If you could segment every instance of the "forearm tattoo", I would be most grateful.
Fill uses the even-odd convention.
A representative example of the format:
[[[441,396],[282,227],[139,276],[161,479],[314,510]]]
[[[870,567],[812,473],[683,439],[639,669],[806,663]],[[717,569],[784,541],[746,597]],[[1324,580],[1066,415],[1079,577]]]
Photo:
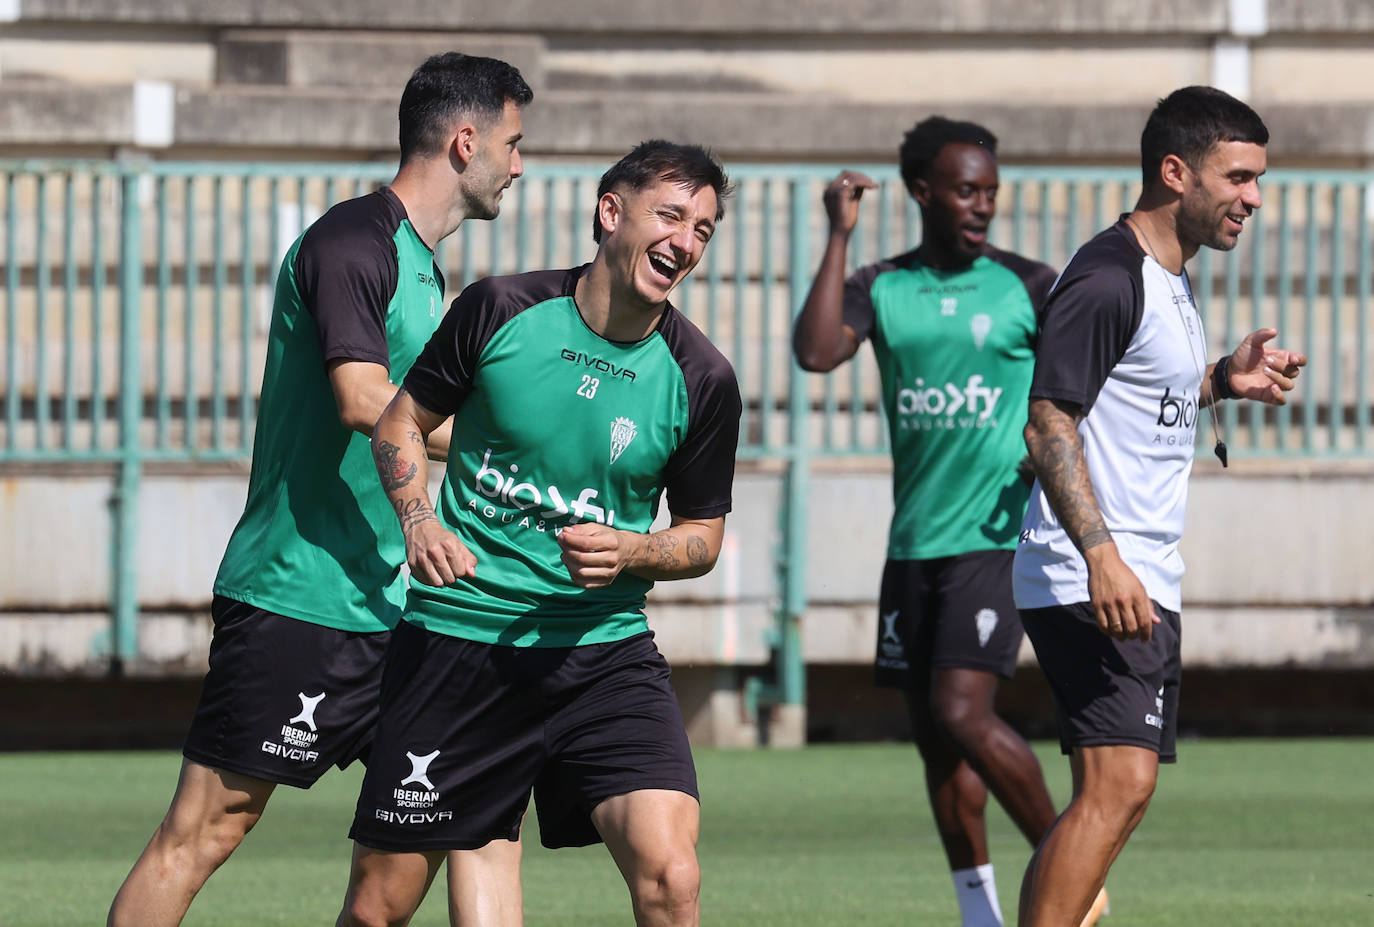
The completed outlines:
[[[1097,504],[1076,427],[1072,420],[1068,418],[1042,423],[1034,455],[1036,472],[1053,508],[1065,530],[1083,552],[1113,540]]]
[[[410,461],[399,458],[399,447],[380,438],[373,441],[373,454],[375,464],[385,491],[390,492],[404,487],[410,483],[417,473],[417,465]]]
[[[663,533],[650,536],[648,540],[651,556],[655,559],[657,567],[664,570],[671,570],[677,567],[677,548],[680,543],[680,539],[674,535]]]
[[[692,535],[687,539],[686,551],[689,562],[695,566],[706,564],[710,558],[708,545],[700,536]]]
[[[402,527],[403,533],[409,533],[415,526],[428,521],[438,522],[437,516],[428,499],[421,498],[406,500],[398,500],[394,506]]]

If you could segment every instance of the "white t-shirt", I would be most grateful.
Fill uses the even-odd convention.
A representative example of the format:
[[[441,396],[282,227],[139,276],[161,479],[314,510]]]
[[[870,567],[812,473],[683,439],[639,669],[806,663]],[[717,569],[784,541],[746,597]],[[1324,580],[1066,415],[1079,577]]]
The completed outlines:
[[[1181,611],[1181,579],[1185,569],[1178,548],[1184,526],[1188,481],[1193,461],[1201,384],[1206,365],[1203,331],[1186,276],[1174,276],[1145,253],[1123,220],[1081,247],[1051,290],[1042,318],[1031,397],[1061,400],[1081,407],[1086,415],[1077,427],[1097,502],[1121,556],[1159,606]],[[1014,565],[1014,594],[1017,607],[1032,608],[1089,601],[1086,562],[1066,533],[1037,481],[1032,490]]]

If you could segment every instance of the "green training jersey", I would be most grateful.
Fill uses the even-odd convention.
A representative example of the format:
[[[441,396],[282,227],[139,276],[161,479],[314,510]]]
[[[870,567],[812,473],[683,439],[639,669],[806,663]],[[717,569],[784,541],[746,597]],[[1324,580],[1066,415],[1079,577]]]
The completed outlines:
[[[648,629],[642,610],[651,582],[623,571],[606,589],[582,589],[571,583],[555,534],[571,522],[597,522],[622,530],[647,533],[664,492],[670,513],[687,518],[715,518],[728,513],[741,406],[737,381],[728,362],[686,318],[669,305],[654,333],[634,343],[609,342],[586,327],[572,296],[583,268],[492,278],[471,285],[457,298],[403,385],[426,410],[454,417],[450,454],[437,508],[440,523],[458,535],[477,558],[476,574],[439,589],[412,582],[405,619],[433,631],[485,643],[524,647],[564,647],[621,640]]]
[[[246,507],[230,539],[213,591],[281,615],[348,631],[379,631],[395,626],[404,603],[404,544],[398,523],[374,470],[368,437],[343,426],[325,366],[335,360],[365,361],[387,366],[392,383],[399,383],[438,324],[444,284],[431,251],[412,228],[400,201],[387,187],[378,192],[334,206],[296,241],[283,261],[276,288]]]
[[[1056,275],[1048,266],[991,248],[966,268],[944,272],[919,263],[914,251],[859,269],[845,282],[844,319],[861,340],[870,338],[878,362],[892,450],[894,513],[889,532],[888,559],[908,560],[940,558],[981,550],[1015,548],[1030,486],[1016,472],[1025,452],[1022,432],[1027,418],[1028,389],[1033,372],[1036,316]]]

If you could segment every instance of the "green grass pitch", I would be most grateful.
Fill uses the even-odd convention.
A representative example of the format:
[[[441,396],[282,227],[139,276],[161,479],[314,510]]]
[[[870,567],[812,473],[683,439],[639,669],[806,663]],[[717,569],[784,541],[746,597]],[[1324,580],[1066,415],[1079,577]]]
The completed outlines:
[[[1103,927],[1236,927],[1365,927],[1374,923],[1374,740],[1266,740],[1184,742],[1179,765],[1163,769],[1155,801],[1110,878],[1112,912]],[[704,803],[700,854],[703,870],[703,924],[759,926],[958,924],[957,911],[912,747],[891,745],[813,747],[795,751],[697,751]],[[175,782],[180,757],[170,753],[0,754],[0,923],[9,927],[56,927],[102,923],[110,899],[163,811]],[[346,882],[347,829],[359,776],[357,768],[331,774],[311,792],[280,788],[262,822],[230,862],[210,880],[185,921],[188,926],[333,924]],[[529,839],[525,859],[526,923],[532,927],[632,924],[626,891],[604,847],[548,852]],[[1012,924],[1016,891],[1029,850],[999,809],[989,809],[991,840],[1002,902]],[[1067,796],[1067,764],[1049,744],[1038,744],[1052,791],[1060,802]],[[441,879],[413,923],[435,927],[446,923]]]

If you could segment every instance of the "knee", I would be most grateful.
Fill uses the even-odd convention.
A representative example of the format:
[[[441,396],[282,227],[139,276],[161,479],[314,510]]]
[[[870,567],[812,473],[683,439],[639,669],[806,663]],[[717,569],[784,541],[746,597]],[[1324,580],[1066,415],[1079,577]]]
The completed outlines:
[[[406,924],[408,917],[392,910],[382,897],[371,892],[350,891],[335,927],[396,927]]]
[[[257,815],[225,815],[198,821],[191,827],[165,819],[158,829],[158,841],[166,855],[180,858],[192,863],[196,869],[211,872],[227,860],[237,848],[256,822]]]
[[[640,880],[640,905],[672,913],[680,913],[694,909],[697,904],[700,890],[700,869],[694,853],[679,855],[653,866]]]
[[[982,701],[958,692],[937,691],[932,697],[932,712],[938,724],[954,741],[962,746],[975,742],[980,737],[988,719],[989,710]]]
[[[1152,798],[1157,781],[1157,766],[1152,762],[1117,762],[1104,765],[1085,779],[1082,798],[1101,808],[1115,808],[1115,816],[1120,816],[1129,821],[1143,813]]]

